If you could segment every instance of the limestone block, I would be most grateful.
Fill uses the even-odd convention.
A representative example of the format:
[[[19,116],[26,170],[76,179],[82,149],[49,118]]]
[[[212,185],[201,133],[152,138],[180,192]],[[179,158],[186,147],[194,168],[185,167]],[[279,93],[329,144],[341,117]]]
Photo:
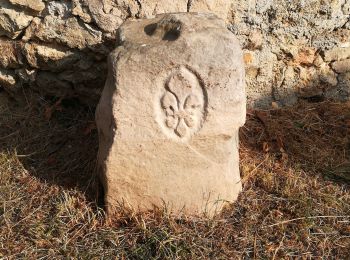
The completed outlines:
[[[67,69],[71,66],[70,65],[78,61],[81,57],[72,51],[68,49],[61,47],[47,45],[43,44],[29,43],[24,44],[23,52],[29,65],[34,68],[40,68],[43,70],[48,70],[55,71]]]
[[[87,5],[88,4],[82,1],[84,0],[72,0],[72,14],[78,16],[86,23],[90,23],[92,20],[92,18],[90,14],[89,15],[89,10]]]
[[[350,58],[350,47],[343,47],[345,48],[339,47],[337,47],[330,50],[325,51],[324,54],[324,60],[328,62],[332,61],[336,61],[343,60],[349,58]]]
[[[347,60],[338,61],[334,61],[336,62],[332,63],[332,68],[338,73],[343,73],[350,72],[350,59],[345,59]]]
[[[87,24],[80,24],[78,20],[74,16],[67,19],[61,19],[54,16],[48,15],[42,20],[39,18],[34,18],[31,24],[27,29],[23,38],[24,41],[28,41],[32,39],[50,43],[55,42],[65,45],[71,48],[76,48],[81,49],[88,48],[94,50],[101,43],[102,39],[102,34],[100,31],[96,30]]]
[[[39,12],[43,10],[45,8],[45,4],[41,1],[43,0],[9,0],[10,3],[14,5],[17,5],[21,7],[27,8],[33,11]]]
[[[334,87],[338,84],[337,75],[330,67],[328,64],[323,64],[320,68],[319,74],[320,76],[320,81],[323,83],[325,83],[333,87]]]
[[[62,19],[69,18],[72,11],[72,3],[69,1],[49,1],[47,4],[47,15]]]
[[[232,4],[232,1],[228,0],[192,0],[190,3],[190,11],[193,12],[208,12],[216,14],[219,17],[226,20],[228,17],[229,12]]]
[[[5,89],[9,92],[14,92],[16,88],[16,80],[14,71],[10,70],[2,69],[0,67],[0,87],[1,87]]]
[[[143,18],[144,17],[149,18],[153,17],[157,14],[167,13],[180,12],[186,12],[188,7],[188,1],[186,0],[179,0],[175,1],[169,0],[144,0],[139,2],[141,8],[140,12]]]
[[[155,18],[125,22],[119,30],[120,42],[121,46],[111,53],[109,59],[109,74],[96,113],[100,144],[98,157],[99,169],[105,190],[105,201],[110,211],[121,205],[140,211],[146,211],[164,206],[173,214],[199,215],[205,213],[211,215],[220,210],[225,203],[235,201],[241,189],[238,153],[238,130],[245,122],[246,105],[243,56],[238,41],[232,33],[226,29],[225,22],[212,14],[179,13],[159,15]]]
[[[11,69],[20,67],[22,63],[22,56],[20,50],[22,47],[22,43],[18,42],[15,42],[8,40],[4,37],[0,37],[0,50],[1,56],[0,63],[0,67],[5,68],[11,68]]]
[[[126,18],[132,14],[136,14],[138,9],[137,1],[127,1],[123,0],[119,1],[105,0],[83,0],[84,5],[86,5],[91,14],[93,19],[98,26],[98,27],[107,32],[114,32],[122,23]]]
[[[10,5],[7,1],[3,0],[0,0],[0,36],[4,35],[12,39],[15,39],[30,23],[33,18],[32,16],[24,14],[21,10]]]

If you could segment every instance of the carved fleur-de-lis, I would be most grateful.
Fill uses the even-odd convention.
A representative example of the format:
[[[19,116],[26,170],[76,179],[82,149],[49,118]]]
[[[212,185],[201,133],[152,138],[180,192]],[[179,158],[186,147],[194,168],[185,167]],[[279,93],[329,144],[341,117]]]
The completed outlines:
[[[200,108],[201,104],[197,96],[191,93],[187,94],[183,93],[179,96],[175,96],[175,94],[167,90],[161,101],[162,108],[164,109],[166,117],[165,118],[165,122],[167,127],[174,130],[175,134],[181,138],[186,136],[188,129],[194,127],[196,122],[195,113]]]

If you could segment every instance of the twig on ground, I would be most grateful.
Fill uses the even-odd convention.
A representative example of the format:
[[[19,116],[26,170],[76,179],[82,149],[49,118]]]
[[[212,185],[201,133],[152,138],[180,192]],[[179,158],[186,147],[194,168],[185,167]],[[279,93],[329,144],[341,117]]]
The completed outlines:
[[[264,227],[266,228],[267,227],[271,227],[284,224],[300,220],[306,219],[310,219],[325,218],[350,218],[350,215],[346,216],[347,215],[343,216],[318,216],[302,217],[296,218],[283,221],[270,225]]]

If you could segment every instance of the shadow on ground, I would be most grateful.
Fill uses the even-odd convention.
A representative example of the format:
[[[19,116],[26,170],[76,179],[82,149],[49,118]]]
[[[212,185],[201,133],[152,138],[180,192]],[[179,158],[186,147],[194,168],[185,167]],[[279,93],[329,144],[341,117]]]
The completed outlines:
[[[350,103],[339,103],[324,101],[316,103],[300,102],[294,106],[285,108],[265,110],[249,110],[247,116],[247,124],[240,130],[241,138],[242,152],[246,150],[247,157],[252,156],[254,153],[260,157],[273,156],[276,160],[285,165],[295,169],[302,169],[307,172],[317,175],[328,180],[336,181],[340,183],[349,183],[350,179]]]
[[[91,108],[81,105],[77,100],[73,99],[64,100],[55,98],[49,100],[30,92],[24,93],[20,100],[13,100],[2,91],[0,103],[0,152],[14,153],[29,173],[47,183],[60,186],[67,189],[76,188],[88,195],[89,200],[94,201],[96,184],[95,167],[98,146],[97,133],[94,121],[94,112]]]

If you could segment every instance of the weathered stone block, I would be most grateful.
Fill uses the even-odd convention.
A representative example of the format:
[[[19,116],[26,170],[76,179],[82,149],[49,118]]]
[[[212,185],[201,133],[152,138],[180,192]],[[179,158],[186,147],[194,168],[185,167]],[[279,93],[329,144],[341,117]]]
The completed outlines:
[[[227,19],[229,14],[230,8],[232,4],[232,1],[226,0],[193,0],[189,1],[189,10],[192,12],[208,12],[216,14],[219,17],[225,20]]]
[[[16,78],[15,74],[13,70],[8,70],[0,68],[0,87],[1,87],[5,89],[9,92],[14,92],[16,88]]]
[[[3,0],[0,0],[0,36],[4,35],[12,39],[15,39],[30,23],[33,18],[32,16],[26,14],[14,6],[10,5],[7,1]]]
[[[29,65],[33,68],[39,68],[42,70],[59,71],[63,70],[67,70],[74,66],[79,61],[81,62],[86,61],[86,58],[81,56],[77,51],[62,47],[48,44],[25,43],[22,51]],[[81,67],[75,66],[75,70],[78,71]]]
[[[347,60],[338,61],[334,61],[336,62],[332,63],[332,68],[338,73],[343,73],[350,72],[350,59],[345,59]]]
[[[157,14],[165,13],[184,12],[186,12],[188,7],[188,1],[186,0],[179,0],[175,1],[169,0],[145,0],[139,2],[140,6],[140,13],[142,17],[149,18],[153,17]]]
[[[45,8],[45,4],[40,0],[9,0],[10,3],[14,5],[17,5],[21,7],[27,8],[33,11],[39,12],[43,10]]]
[[[0,37],[0,50],[1,56],[0,63],[0,67],[5,68],[11,68],[9,69],[19,68],[22,64],[22,57],[20,49],[21,49],[23,44],[19,42],[15,42],[8,40],[4,37]]]
[[[328,62],[333,61],[337,61],[347,59],[350,57],[350,47],[343,47],[345,48],[339,47],[337,47],[330,50],[325,51],[324,54],[324,60]]]
[[[241,189],[238,160],[238,129],[245,122],[246,100],[244,86],[244,67],[242,53],[238,42],[234,35],[226,29],[224,21],[211,14],[180,13],[160,15],[153,19],[130,21],[123,24],[119,31],[121,45],[109,56],[109,74],[96,114],[100,145],[98,159],[106,196],[105,200],[110,210],[121,204],[137,211],[145,211],[158,207],[166,206],[170,212],[177,214],[198,215],[206,211],[209,215],[221,209],[225,202],[233,202]]]
[[[54,42],[62,44],[67,46],[71,48],[76,48],[80,49],[89,48],[93,50],[101,43],[102,39],[102,33],[94,29],[90,26],[86,24],[82,25],[79,22],[75,17],[71,17],[67,19],[60,19],[56,17],[50,15],[46,16],[41,22],[40,18],[34,18],[33,21],[27,29],[23,38],[24,41],[34,40],[38,40],[49,43]]]

